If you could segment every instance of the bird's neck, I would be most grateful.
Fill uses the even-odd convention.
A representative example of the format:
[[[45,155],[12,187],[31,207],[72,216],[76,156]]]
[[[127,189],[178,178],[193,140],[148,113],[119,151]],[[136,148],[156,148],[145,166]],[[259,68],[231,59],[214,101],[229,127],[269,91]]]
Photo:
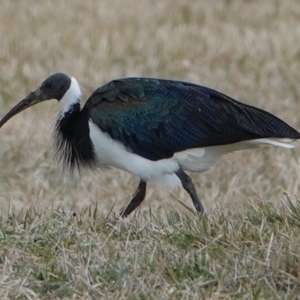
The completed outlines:
[[[88,117],[86,116],[84,111],[80,111],[79,102],[78,105],[72,105],[73,110],[65,113],[63,117],[57,119],[54,130],[54,145],[56,149],[56,158],[64,163],[64,166],[71,171],[87,166],[94,169],[95,163],[95,154],[93,145],[89,135],[90,131],[88,123]]]
[[[78,169],[82,166],[86,166],[93,167],[95,158],[93,146],[89,134],[88,116],[85,111],[80,111],[80,106],[81,92],[78,83],[75,78],[71,78],[71,83],[70,87],[61,100],[62,106],[57,119],[54,130],[54,142],[57,153],[56,154],[57,159],[63,161],[65,166],[70,170]]]
[[[60,110],[58,118],[62,119],[68,115],[75,111],[79,111],[80,109],[81,91],[78,83],[76,79],[75,78],[71,78],[71,83],[69,88],[63,97],[60,101],[62,104],[61,110]]]

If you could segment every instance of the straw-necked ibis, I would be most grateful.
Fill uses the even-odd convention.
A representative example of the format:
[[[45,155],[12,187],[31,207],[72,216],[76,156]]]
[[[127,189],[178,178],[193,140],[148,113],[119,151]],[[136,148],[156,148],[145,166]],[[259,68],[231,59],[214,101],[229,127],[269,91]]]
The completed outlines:
[[[250,148],[263,144],[268,144],[293,149],[292,141],[300,138],[300,133],[275,116],[265,111],[239,102],[217,91],[201,86],[185,82],[145,78],[128,78],[115,80],[95,90],[82,109],[80,108],[81,92],[77,81],[60,72],[47,78],[37,90],[31,93],[7,113],[0,122],[0,128],[14,115],[33,105],[46,100],[55,99],[63,104],[55,124],[54,139],[58,156],[71,170],[82,167],[96,168],[108,166],[127,171],[140,178],[140,183],[131,201],[120,215],[128,216],[145,199],[147,182],[152,180],[161,181],[165,179],[177,180],[189,194],[197,211],[202,214],[204,210],[192,181],[185,171],[200,172],[207,170],[224,154],[238,150]]]

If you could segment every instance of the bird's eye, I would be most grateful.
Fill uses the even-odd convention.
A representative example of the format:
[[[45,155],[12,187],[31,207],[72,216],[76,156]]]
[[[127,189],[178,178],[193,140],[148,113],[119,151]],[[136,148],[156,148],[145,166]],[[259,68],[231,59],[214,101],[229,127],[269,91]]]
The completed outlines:
[[[54,87],[54,85],[55,85],[53,80],[46,80],[43,85],[45,88],[50,89]]]

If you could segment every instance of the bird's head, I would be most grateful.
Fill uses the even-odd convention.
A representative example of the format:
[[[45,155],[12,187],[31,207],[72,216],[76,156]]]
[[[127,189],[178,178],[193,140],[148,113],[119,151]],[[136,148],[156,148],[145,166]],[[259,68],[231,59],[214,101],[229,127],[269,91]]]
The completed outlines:
[[[0,122],[0,128],[11,118],[20,112],[31,106],[44,101],[54,99],[60,101],[69,89],[71,85],[71,78],[66,75],[62,73],[57,73],[48,77],[41,85],[38,89],[32,92],[15,106],[4,116]]]

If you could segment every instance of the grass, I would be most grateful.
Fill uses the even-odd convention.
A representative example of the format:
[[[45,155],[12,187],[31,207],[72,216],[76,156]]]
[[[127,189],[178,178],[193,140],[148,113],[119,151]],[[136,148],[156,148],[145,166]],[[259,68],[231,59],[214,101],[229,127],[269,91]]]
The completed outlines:
[[[137,213],[126,221],[118,220],[115,215],[128,201],[138,182],[129,175],[113,169],[99,174],[85,172],[80,176],[66,177],[52,160],[51,141],[51,126],[58,104],[50,101],[22,112],[3,127],[0,133],[0,199],[1,209],[0,232],[0,299],[217,299],[298,299],[300,293],[299,264],[299,147],[292,151],[269,147],[227,155],[208,174],[192,174],[193,179],[208,214],[208,219],[201,219],[194,215],[190,199],[183,190],[171,192],[150,188],[145,203]],[[296,0],[278,1],[182,1],[178,0],[154,1],[121,0],[103,1],[48,1],[3,1],[0,12],[0,116],[4,115],[11,107],[39,85],[51,73],[62,71],[77,78],[81,85],[84,99],[97,87],[114,78],[129,76],[144,76],[184,80],[211,87],[242,101],[265,109],[285,120],[295,128],[300,128],[299,107],[300,51],[298,46],[300,7]]]
[[[300,209],[290,203],[278,210],[271,204],[245,205],[243,212],[234,213],[222,208],[207,220],[188,213],[168,212],[163,220],[150,213],[139,213],[129,222],[119,221],[110,216],[99,214],[95,208],[89,208],[80,212],[71,211],[67,212],[61,209],[37,211],[32,208],[19,215],[12,215],[1,220],[1,254],[2,274],[0,278],[0,299],[36,299],[42,296],[46,299],[60,298],[91,299],[202,299],[297,299],[300,292],[299,278],[300,274],[299,261]]]

